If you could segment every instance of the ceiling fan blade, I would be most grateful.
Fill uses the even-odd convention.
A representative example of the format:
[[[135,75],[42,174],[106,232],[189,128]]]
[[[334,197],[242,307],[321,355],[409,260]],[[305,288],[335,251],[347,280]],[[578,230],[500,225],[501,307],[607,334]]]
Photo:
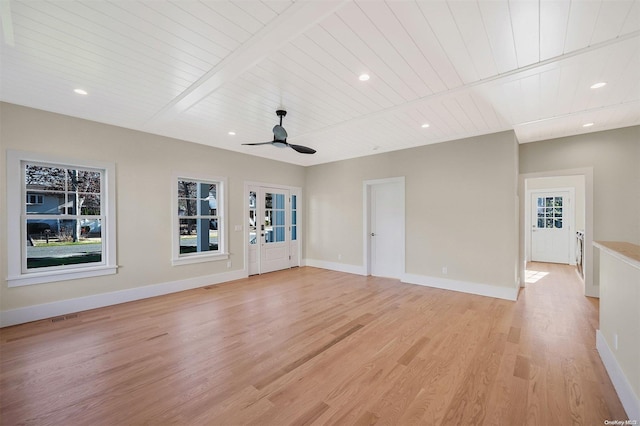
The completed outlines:
[[[269,142],[251,143],[244,143],[241,145],[249,145],[253,146],[260,145],[273,144],[274,141],[269,141]]]
[[[305,154],[312,154],[316,153],[316,150],[313,149],[305,146],[297,145],[293,144],[289,144],[290,147],[300,153]]]
[[[275,125],[273,129],[273,133],[276,140],[284,141],[287,137],[288,136],[286,130],[280,125]]]

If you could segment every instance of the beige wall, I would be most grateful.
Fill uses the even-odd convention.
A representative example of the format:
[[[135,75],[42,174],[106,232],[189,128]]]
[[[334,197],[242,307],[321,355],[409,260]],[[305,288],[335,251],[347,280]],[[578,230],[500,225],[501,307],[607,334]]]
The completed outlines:
[[[513,288],[516,279],[517,231],[517,164],[518,148],[513,132],[500,133],[309,167],[306,179],[307,222],[306,257],[313,260],[363,266],[363,181],[368,180],[404,176],[406,180],[406,273]],[[441,272],[445,264],[449,272],[445,277]]]
[[[305,171],[302,167],[186,142],[13,105],[0,103],[0,164],[2,168],[0,194],[2,217],[0,232],[5,236],[8,225],[6,219],[6,149],[12,149],[53,154],[64,157],[112,162],[116,164],[117,220],[117,261],[119,269],[116,275],[10,288],[6,281],[7,249],[4,237],[0,246],[0,310],[5,310],[162,283],[243,269],[244,232],[233,231],[234,225],[244,225],[244,180],[303,187]],[[227,270],[227,261],[171,266],[171,194],[172,176],[173,172],[189,172],[227,177],[229,248],[231,254],[232,268]]]
[[[244,225],[244,181],[255,181],[303,187],[306,205],[303,258],[345,265],[363,266],[363,181],[402,176],[406,178],[406,273],[504,287],[514,287],[517,274],[518,218],[517,173],[531,173],[587,167],[594,168],[595,215],[595,239],[640,242],[640,126],[517,146],[513,132],[505,132],[304,168],[177,140],[7,104],[0,104],[0,164],[5,168],[7,148],[72,157],[116,162],[118,227],[118,275],[12,288],[6,288],[7,246],[0,244],[0,309],[5,310],[227,272],[226,261],[171,267],[171,177],[174,172],[210,173],[228,178],[228,226]],[[233,270],[243,269],[244,233],[231,230],[228,235]],[[0,184],[0,210],[6,218],[6,184],[3,172]],[[0,231],[5,236],[8,224],[3,220]],[[448,271],[446,277],[441,270],[446,264]]]
[[[640,245],[640,126],[625,128],[520,145],[520,173],[524,174],[550,171],[593,167],[594,217],[594,240],[626,241]]]

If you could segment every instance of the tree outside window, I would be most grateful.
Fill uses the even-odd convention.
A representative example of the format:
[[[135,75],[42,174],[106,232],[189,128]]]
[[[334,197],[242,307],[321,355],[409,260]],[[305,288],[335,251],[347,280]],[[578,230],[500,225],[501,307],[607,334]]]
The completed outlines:
[[[24,210],[26,237],[26,270],[45,268],[55,268],[64,266],[91,263],[102,263],[104,247],[102,237],[102,228],[105,221],[102,204],[103,196],[103,170],[75,168],[58,165],[23,162],[24,180],[24,191],[27,195]]]

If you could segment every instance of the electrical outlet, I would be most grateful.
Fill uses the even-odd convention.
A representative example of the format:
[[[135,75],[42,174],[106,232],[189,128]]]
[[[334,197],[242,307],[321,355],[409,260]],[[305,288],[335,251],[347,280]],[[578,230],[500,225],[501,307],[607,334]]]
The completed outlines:
[[[229,260],[227,263],[227,268],[231,268],[232,264],[231,260],[230,262]]]
[[[447,275],[448,271],[447,266],[443,266],[442,269],[442,274]]]
[[[340,254],[338,254],[338,260],[342,260],[342,255]]]
[[[613,337],[614,337],[614,349],[617,350],[618,350],[618,335],[616,332]]]

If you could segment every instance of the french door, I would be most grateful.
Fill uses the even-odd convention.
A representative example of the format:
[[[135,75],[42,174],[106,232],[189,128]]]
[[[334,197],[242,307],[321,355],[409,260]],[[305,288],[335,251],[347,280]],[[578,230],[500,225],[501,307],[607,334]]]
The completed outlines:
[[[288,268],[294,266],[298,266],[298,192],[285,188],[280,188],[256,186],[249,186],[248,203],[249,201],[248,234],[248,267],[249,275],[265,273]]]

